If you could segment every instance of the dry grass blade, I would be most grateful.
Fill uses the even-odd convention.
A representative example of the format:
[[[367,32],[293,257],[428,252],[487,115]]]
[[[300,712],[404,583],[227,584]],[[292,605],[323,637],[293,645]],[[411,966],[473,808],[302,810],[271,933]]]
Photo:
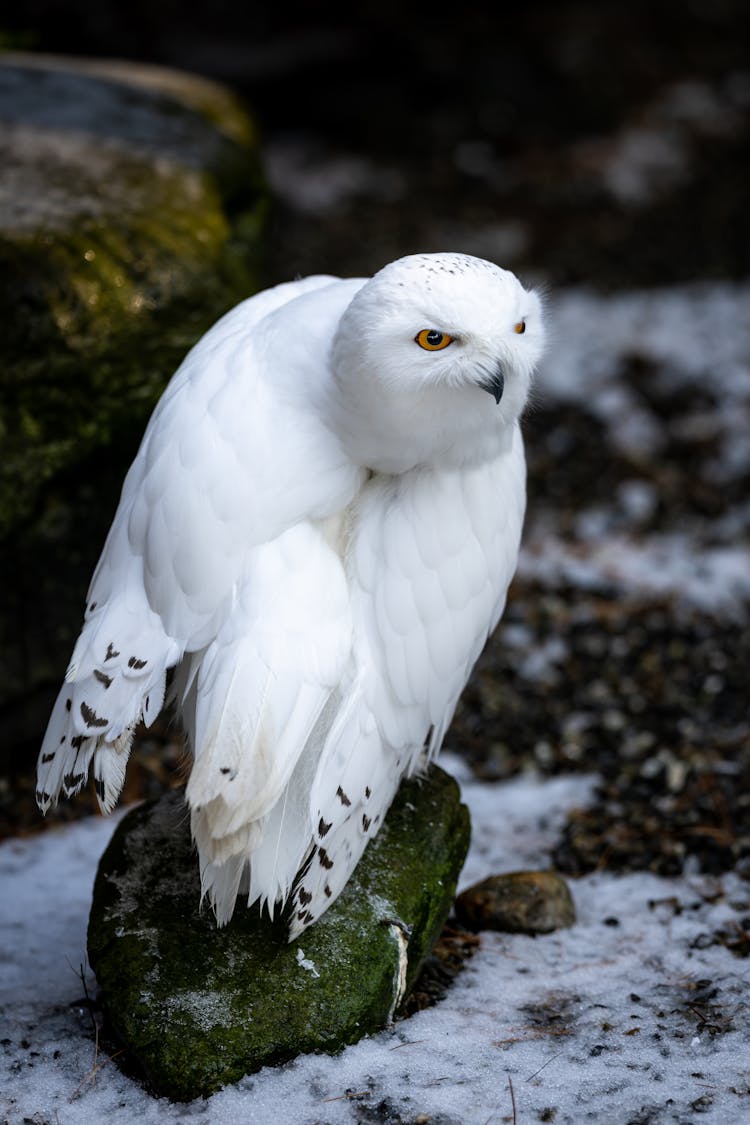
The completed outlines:
[[[323,1103],[325,1104],[342,1100],[355,1100],[364,1097],[371,1096],[371,1090],[357,1091],[348,1091],[341,1095],[336,1096],[323,1099]]]
[[[517,1125],[517,1110],[514,1089],[511,1077],[508,1075],[508,1084],[511,1098],[512,1112],[512,1119],[513,1125]]]

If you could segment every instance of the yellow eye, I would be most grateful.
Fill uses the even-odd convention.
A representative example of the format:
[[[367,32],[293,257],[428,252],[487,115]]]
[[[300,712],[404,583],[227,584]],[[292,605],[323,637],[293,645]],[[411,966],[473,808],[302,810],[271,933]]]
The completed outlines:
[[[514,325],[514,332],[518,334],[523,334],[526,329],[526,323],[524,319],[523,319]]]
[[[453,338],[451,336],[433,329],[423,329],[416,335],[415,340],[419,346],[428,351],[435,351],[444,349],[452,342]]]

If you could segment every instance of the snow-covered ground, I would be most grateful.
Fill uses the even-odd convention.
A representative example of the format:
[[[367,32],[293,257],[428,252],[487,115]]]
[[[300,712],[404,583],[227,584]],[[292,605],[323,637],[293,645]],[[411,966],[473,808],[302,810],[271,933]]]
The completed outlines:
[[[534,396],[539,405],[560,412],[583,409],[601,428],[613,463],[629,466],[632,477],[620,481],[606,501],[592,506],[587,496],[579,497],[575,536],[561,537],[557,512],[530,505],[519,571],[526,577],[551,585],[563,581],[589,589],[605,583],[631,595],[673,596],[697,608],[735,613],[738,602],[750,599],[750,498],[745,494],[723,512],[707,515],[692,506],[687,487],[701,481],[725,495],[750,473],[750,286],[746,283],[703,282],[665,288],[606,295],[579,289],[551,295],[549,305],[549,348]],[[584,442],[554,452],[556,471],[565,472],[566,457],[585,465],[590,451]]]
[[[285,1125],[396,1120],[486,1125],[513,1119],[513,1098],[518,1122],[634,1121],[687,1122],[699,1111],[703,1122],[739,1122],[750,1104],[750,964],[709,939],[715,931],[734,927],[750,910],[750,885],[736,877],[663,880],[647,875],[591,875],[572,884],[579,920],[574,928],[543,937],[483,934],[480,948],[442,1002],[332,1057],[312,1055],[255,1075],[207,1099],[179,1106],[154,1098],[95,1048],[78,968],[85,960],[86,921],[96,863],[114,827],[114,821],[93,819],[31,839],[10,841],[0,848],[3,890],[1,987],[4,1055],[0,1115],[6,1121],[82,1125],[100,1121],[158,1123],[192,1120],[215,1124],[285,1121]],[[489,873],[543,865],[567,808],[587,803],[592,778],[520,779],[501,785],[481,784],[464,775],[461,784],[473,817],[474,839],[462,880],[465,885]],[[460,775],[462,763],[446,754],[446,765]]]

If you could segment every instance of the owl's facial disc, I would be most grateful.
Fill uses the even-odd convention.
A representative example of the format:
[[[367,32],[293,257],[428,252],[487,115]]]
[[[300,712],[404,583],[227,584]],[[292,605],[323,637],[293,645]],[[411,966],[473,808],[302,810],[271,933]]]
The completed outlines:
[[[484,374],[477,384],[484,390],[493,395],[496,404],[499,404],[503,394],[505,383],[504,371],[502,365],[498,363],[494,372],[489,375]]]

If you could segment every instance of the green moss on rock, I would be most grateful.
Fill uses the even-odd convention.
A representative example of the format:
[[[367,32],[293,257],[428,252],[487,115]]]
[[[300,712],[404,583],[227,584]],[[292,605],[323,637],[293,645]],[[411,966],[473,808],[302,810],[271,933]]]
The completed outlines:
[[[20,739],[35,743],[46,718],[47,700],[42,693],[60,677],[78,627],[87,584],[113,514],[122,480],[156,400],[188,349],[222,313],[257,289],[258,250],[266,204],[252,122],[235,98],[221,87],[193,76],[141,65],[6,53],[0,56],[0,305],[4,310],[0,349],[0,440],[0,577],[7,595],[0,621],[0,700],[10,721],[10,739],[3,752],[12,752]]]
[[[8,55],[0,59],[0,114],[6,124],[0,144],[4,206],[0,224],[0,298],[5,314],[0,354],[4,374],[0,406],[5,455],[0,470],[0,538],[25,519],[48,483],[61,469],[81,461],[94,447],[106,447],[116,426],[144,420],[184,352],[221,312],[254,290],[253,254],[263,202],[251,125],[231,96],[201,79],[143,67]]]
[[[426,778],[404,783],[378,836],[369,846],[346,890],[322,918],[291,945],[285,942],[282,927],[257,910],[238,907],[230,924],[219,931],[208,908],[199,909],[199,877],[181,794],[170,794],[129,814],[121,823],[99,865],[89,926],[89,954],[113,1028],[145,1072],[155,1091],[181,1101],[205,1095],[258,1069],[315,1050],[334,1051],[384,1026],[407,994],[450,909],[469,841],[469,817],[454,780],[434,766]]]

